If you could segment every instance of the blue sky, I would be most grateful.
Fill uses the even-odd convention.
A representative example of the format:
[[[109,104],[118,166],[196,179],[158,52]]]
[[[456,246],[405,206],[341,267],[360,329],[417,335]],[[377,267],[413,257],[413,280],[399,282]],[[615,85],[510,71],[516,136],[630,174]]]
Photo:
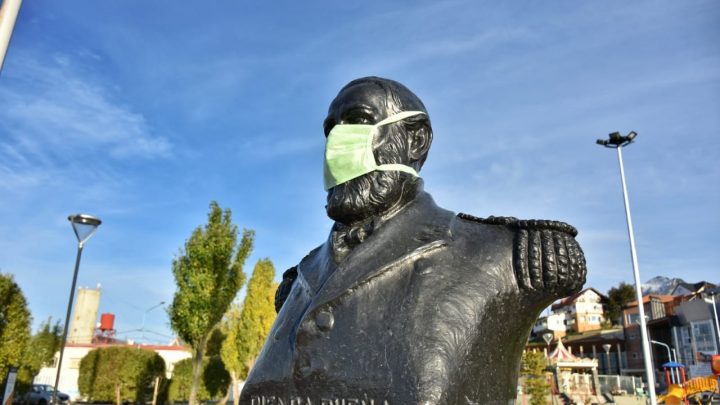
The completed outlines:
[[[566,2],[412,1],[382,2],[275,2],[79,1],[26,0],[22,7],[0,80],[0,271],[13,274],[28,299],[36,325],[45,318],[63,318],[77,246],[66,215],[78,212],[98,215],[104,223],[85,249],[78,285],[104,285],[100,311],[116,313],[120,336],[137,337],[144,311],[162,301],[171,301],[175,288],[170,263],[194,228],[204,222],[211,199],[232,210],[236,225],[257,230],[255,249],[245,269],[248,274],[258,258],[270,257],[279,274],[324,240],[332,223],[325,216],[322,184],[323,122],[330,101],[345,83],[360,76],[377,75],[403,82],[424,100],[433,122],[435,140],[423,172],[427,189],[442,207],[479,216],[499,215],[562,220],[577,226],[589,265],[588,284],[603,291],[632,277],[616,154],[594,144],[612,131],[638,131],[637,142],[624,151],[643,281],[657,275],[720,282],[718,238],[720,219],[720,4],[715,1]],[[158,342],[171,335],[164,312],[159,308],[147,313],[148,325]]]

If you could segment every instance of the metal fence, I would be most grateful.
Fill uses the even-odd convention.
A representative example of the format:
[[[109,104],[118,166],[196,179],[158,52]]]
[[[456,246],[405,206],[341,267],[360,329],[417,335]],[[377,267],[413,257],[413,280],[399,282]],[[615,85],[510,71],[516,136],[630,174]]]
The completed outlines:
[[[636,388],[640,388],[644,385],[641,377],[613,375],[598,375],[599,383],[599,393],[604,393],[608,392],[613,393],[619,393],[624,392],[628,394],[633,394],[636,392]]]

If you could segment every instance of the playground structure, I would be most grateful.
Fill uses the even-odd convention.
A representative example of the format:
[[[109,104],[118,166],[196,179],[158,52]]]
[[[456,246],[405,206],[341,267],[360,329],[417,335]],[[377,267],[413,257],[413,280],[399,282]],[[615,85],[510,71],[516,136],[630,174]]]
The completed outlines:
[[[700,398],[706,396],[708,397],[718,392],[718,380],[720,377],[720,356],[713,356],[712,369],[715,375],[698,377],[686,381],[685,367],[682,363],[670,362],[663,364],[666,383],[668,387],[667,391],[658,397],[658,403],[663,403],[670,405],[690,404],[690,398],[694,399],[694,403],[701,403]]]
[[[597,359],[591,359],[574,356],[563,344],[559,339],[555,350],[547,355],[548,367],[552,372],[553,376],[552,383],[554,394],[566,395],[577,403],[585,403],[598,402],[598,388],[599,384],[597,371],[598,363]]]

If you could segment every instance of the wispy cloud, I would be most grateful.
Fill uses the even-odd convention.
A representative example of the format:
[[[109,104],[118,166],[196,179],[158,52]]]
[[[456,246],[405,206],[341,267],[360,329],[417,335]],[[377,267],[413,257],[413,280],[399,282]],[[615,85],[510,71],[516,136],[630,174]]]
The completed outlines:
[[[0,160],[4,162],[3,170],[20,172],[30,166],[52,166],[65,159],[92,153],[102,157],[116,159],[169,157],[173,148],[167,138],[154,134],[143,115],[115,100],[112,90],[96,82],[86,73],[73,66],[71,55],[57,54],[49,61],[42,61],[28,55],[20,56],[23,69],[14,71],[3,78],[3,85],[0,90]]]

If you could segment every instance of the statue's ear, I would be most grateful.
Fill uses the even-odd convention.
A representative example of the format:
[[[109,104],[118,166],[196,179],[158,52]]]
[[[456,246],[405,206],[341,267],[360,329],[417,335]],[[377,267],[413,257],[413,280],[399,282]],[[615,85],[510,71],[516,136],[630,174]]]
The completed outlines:
[[[412,161],[417,161],[422,160],[429,150],[432,140],[432,132],[427,126],[423,125],[411,132],[409,150],[409,156]]]

